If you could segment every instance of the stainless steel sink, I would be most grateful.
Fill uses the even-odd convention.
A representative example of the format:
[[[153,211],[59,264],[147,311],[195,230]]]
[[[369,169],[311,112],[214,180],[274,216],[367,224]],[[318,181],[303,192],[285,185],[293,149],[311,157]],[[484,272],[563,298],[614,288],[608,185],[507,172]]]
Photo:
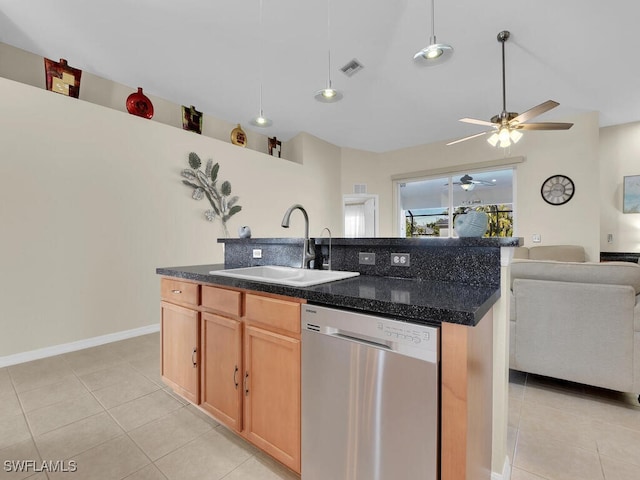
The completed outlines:
[[[348,278],[358,276],[359,272],[338,271],[328,270],[318,270],[279,266],[256,266],[241,268],[209,271],[210,275],[216,275],[261,282],[292,286],[306,287],[331,282]]]

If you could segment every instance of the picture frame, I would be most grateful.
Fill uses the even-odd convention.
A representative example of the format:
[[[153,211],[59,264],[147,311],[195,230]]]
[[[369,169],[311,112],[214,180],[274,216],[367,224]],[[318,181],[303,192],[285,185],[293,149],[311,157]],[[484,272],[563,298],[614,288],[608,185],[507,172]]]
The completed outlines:
[[[624,176],[623,181],[623,214],[632,213],[640,213],[640,175],[635,175],[631,176]]]
[[[82,71],[78,69],[69,66],[66,59],[60,59],[59,63],[48,58],[44,58],[46,89],[54,92],[75,98],[79,97],[80,86]]]

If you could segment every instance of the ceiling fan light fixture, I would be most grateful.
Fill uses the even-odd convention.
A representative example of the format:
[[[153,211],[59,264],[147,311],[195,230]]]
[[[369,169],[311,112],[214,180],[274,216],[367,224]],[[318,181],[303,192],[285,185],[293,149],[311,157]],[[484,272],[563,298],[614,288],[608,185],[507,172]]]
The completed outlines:
[[[475,184],[473,183],[464,183],[460,185],[462,189],[466,191],[470,191],[474,189],[475,188]]]
[[[497,145],[499,138],[499,136],[497,132],[493,132],[492,135],[487,138],[487,142],[492,146],[494,147]]]
[[[518,130],[514,129],[512,129],[510,133],[510,137],[511,141],[515,144],[523,137],[523,133]]]

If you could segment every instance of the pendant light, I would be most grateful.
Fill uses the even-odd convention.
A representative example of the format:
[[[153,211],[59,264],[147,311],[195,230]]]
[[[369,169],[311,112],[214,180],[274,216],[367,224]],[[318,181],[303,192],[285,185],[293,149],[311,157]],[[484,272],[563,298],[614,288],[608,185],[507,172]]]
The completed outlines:
[[[260,74],[259,109],[259,115],[250,120],[250,124],[259,127],[270,127],[273,123],[272,121],[264,116],[262,102],[262,94],[263,72],[262,61],[263,63],[263,56],[260,52]],[[259,0],[259,38],[261,39],[260,43],[262,47],[262,0]]]
[[[314,98],[319,101],[325,103],[333,103],[339,101],[343,97],[342,93],[337,90],[333,89],[331,79],[331,56],[330,33],[330,0],[327,0],[327,33],[328,55],[328,76],[327,87],[316,92]]]
[[[453,52],[453,47],[447,44],[437,43],[435,32],[435,9],[434,4],[435,0],[431,0],[431,31],[432,35],[429,39],[429,45],[418,52],[413,56],[414,60],[420,61],[425,65],[431,66],[432,65],[436,65],[444,62],[452,56]]]

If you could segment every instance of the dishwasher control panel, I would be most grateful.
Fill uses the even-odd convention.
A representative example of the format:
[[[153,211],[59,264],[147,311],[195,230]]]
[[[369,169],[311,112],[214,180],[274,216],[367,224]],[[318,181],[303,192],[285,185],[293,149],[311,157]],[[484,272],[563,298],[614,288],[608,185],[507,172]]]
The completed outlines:
[[[429,361],[437,361],[439,357],[439,340],[438,336],[439,328],[425,325],[411,323],[395,319],[326,307],[307,304],[302,307],[302,330],[310,332],[332,336],[349,341],[355,341],[371,346]]]
[[[397,325],[401,322],[394,321],[394,325],[388,325],[381,321],[377,321],[377,328],[383,332],[388,338],[412,342],[412,343],[419,344],[424,341],[427,342],[430,340],[430,333],[431,332],[413,328],[411,326]]]

